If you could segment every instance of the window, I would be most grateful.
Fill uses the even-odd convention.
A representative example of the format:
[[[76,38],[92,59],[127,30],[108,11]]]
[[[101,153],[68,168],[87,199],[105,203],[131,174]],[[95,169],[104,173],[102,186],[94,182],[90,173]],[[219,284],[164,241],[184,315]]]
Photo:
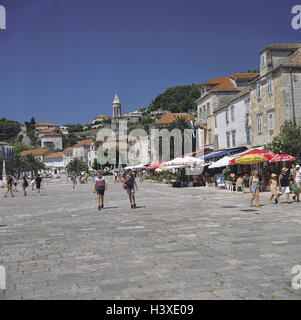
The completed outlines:
[[[217,128],[217,115],[215,115],[214,118],[215,128]]]
[[[260,99],[261,97],[261,85],[259,84],[257,84],[257,98]]]
[[[234,106],[232,106],[231,109],[231,121],[234,122],[235,121],[234,112]]]
[[[274,112],[269,112],[268,115],[268,130],[272,131],[273,130],[275,129],[275,125]]]
[[[236,131],[232,131],[232,147],[235,147],[236,145]]]
[[[272,94],[272,78],[270,78],[269,77],[267,86],[268,90],[268,94]]]
[[[246,127],[246,134],[247,144],[250,145],[252,144],[251,129],[251,127]]]
[[[227,125],[229,121],[229,111],[228,108],[225,112],[225,118]]]
[[[209,130],[208,133],[208,143],[210,146],[211,142],[211,130]]]
[[[258,133],[262,133],[262,115],[261,115],[257,117],[257,123]]]
[[[215,135],[214,142],[214,146],[215,150],[218,150],[219,146],[218,139],[218,135]]]
[[[210,115],[210,103],[207,103],[207,117],[211,116]]]
[[[265,54],[262,54],[260,58],[261,62],[260,61],[261,68],[264,68],[265,66]]]
[[[227,144],[227,148],[230,148],[230,134],[228,131],[226,134]]]
[[[246,108],[246,114],[250,114],[251,113],[250,100],[246,100],[245,102]]]

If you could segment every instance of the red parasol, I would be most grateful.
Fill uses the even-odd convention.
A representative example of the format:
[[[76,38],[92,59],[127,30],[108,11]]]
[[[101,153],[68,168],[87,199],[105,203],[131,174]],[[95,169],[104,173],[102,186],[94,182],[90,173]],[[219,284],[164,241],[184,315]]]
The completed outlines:
[[[288,162],[295,161],[296,159],[295,157],[288,155],[282,155],[274,154],[276,155],[272,157],[269,161],[270,162]]]
[[[273,157],[278,156],[278,155],[272,152],[258,149],[254,149],[247,152],[245,153],[239,157],[235,158],[231,160],[230,160],[229,164],[231,165],[235,165],[237,160],[245,156],[250,155],[259,155],[263,156],[267,158],[267,160],[271,160]]]

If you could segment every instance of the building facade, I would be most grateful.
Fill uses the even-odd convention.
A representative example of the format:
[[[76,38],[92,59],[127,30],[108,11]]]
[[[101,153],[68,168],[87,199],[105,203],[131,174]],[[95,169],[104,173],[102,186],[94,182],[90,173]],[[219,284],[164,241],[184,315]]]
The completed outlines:
[[[238,93],[249,85],[251,81],[258,77],[258,73],[242,73],[238,74],[233,74],[227,77],[218,77],[203,84],[200,89],[201,93],[201,97],[196,101],[197,103],[198,120],[196,122],[196,126],[198,129],[199,141],[200,147],[214,148],[216,150],[220,149],[219,142],[219,136],[215,132],[216,123],[215,112],[230,102]]]
[[[301,124],[301,44],[275,44],[266,47],[260,51],[260,77],[252,82],[250,96],[252,112],[252,120],[254,143],[256,145],[263,145],[271,142],[274,136],[279,134],[282,126],[286,120],[291,120],[296,122],[296,124]]]
[[[63,148],[62,135],[63,134],[51,132],[53,133],[47,133],[41,137],[41,147],[44,148],[49,148],[55,150],[62,150]]]
[[[218,149],[226,149],[252,145],[252,122],[251,118],[250,95],[250,87],[245,88],[239,93],[227,104],[221,107],[216,109],[213,113],[214,125],[213,123],[216,142]]]

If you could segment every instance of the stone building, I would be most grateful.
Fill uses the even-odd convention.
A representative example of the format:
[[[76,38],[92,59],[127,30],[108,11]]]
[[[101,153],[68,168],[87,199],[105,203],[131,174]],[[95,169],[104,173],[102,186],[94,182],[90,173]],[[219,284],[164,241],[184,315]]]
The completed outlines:
[[[59,174],[64,170],[63,153],[64,152],[58,152],[54,153],[51,153],[45,156],[44,159],[44,163],[48,171],[49,172],[54,175]]]
[[[271,142],[273,137],[279,133],[282,125],[287,120],[292,120],[301,125],[301,44],[274,44],[263,48],[260,52],[260,77],[251,83],[251,90],[250,94],[252,114],[252,120],[254,145],[261,145]]]
[[[71,161],[72,161],[74,157],[73,156],[73,149],[74,148],[70,147],[63,150],[63,165],[65,169]]]
[[[214,129],[215,129],[216,120],[214,117],[214,112],[219,108],[224,106],[232,100],[241,90],[249,85],[251,81],[258,77],[258,73],[241,73],[239,74],[233,74],[227,77],[218,77],[203,84],[200,89],[201,93],[201,97],[197,99],[198,119],[196,122],[196,127],[202,130],[198,130],[200,146],[210,147],[210,148],[214,147],[215,151],[219,149],[219,137],[215,133]]]
[[[41,137],[41,147],[44,148],[50,148],[54,150],[61,150],[63,149],[62,134],[53,132],[49,132],[51,133],[47,133]]]
[[[81,141],[79,143],[73,146],[73,158],[78,158],[83,161],[87,163],[88,163],[88,152],[95,149],[93,141],[89,139]]]
[[[214,132],[216,139],[218,149],[226,149],[252,145],[252,122],[251,118],[250,95],[250,87],[247,87],[242,90],[227,104],[218,108],[213,112],[214,126]]]

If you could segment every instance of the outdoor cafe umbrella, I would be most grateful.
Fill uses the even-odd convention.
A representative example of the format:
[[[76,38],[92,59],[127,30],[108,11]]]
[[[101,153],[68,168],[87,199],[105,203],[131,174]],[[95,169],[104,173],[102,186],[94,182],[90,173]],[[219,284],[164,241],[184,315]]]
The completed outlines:
[[[164,162],[164,166],[178,166],[178,165],[182,166],[199,165],[203,165],[204,163],[204,161],[202,159],[194,157],[188,156],[184,157],[179,157],[165,163]]]
[[[241,164],[254,164],[263,162],[271,160],[276,154],[272,152],[259,149],[254,149],[250,151],[245,153],[239,157],[232,159],[229,163],[230,165]]]
[[[230,157],[226,156],[221,159],[213,163],[209,166],[209,169],[218,168],[228,166],[230,162],[233,158],[234,157]]]
[[[288,155],[282,155],[274,154],[276,155],[272,157],[269,161],[270,162],[288,162],[295,161],[296,159],[295,157]]]
[[[250,164],[255,164],[264,162],[268,161],[268,158],[266,156],[257,154],[251,154],[249,155],[245,155],[235,160],[235,164],[243,165]]]

